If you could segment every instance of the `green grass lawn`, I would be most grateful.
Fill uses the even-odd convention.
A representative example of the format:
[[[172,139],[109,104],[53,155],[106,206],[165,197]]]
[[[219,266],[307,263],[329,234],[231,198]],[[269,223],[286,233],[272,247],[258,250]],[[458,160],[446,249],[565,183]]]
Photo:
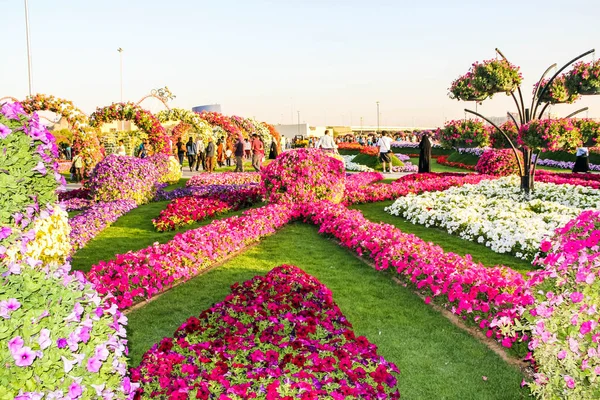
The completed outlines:
[[[483,245],[475,242],[465,240],[450,234],[440,229],[417,224],[413,224],[401,217],[391,215],[384,211],[384,208],[394,203],[394,200],[381,202],[357,205],[350,207],[360,210],[366,218],[374,222],[384,222],[395,226],[405,233],[411,233],[426,241],[432,242],[438,244],[447,252],[453,252],[460,255],[471,254],[474,261],[479,262],[487,266],[504,265],[522,273],[533,270],[533,266],[528,262],[507,254],[500,254],[495,252]]]
[[[438,172],[436,173],[444,172],[474,172],[469,170],[460,168],[453,167],[442,165],[437,163],[437,160],[432,158],[431,161],[431,172]],[[418,165],[419,159],[417,158],[410,158],[410,162],[415,165]]]
[[[225,264],[170,291],[142,308],[129,313],[128,337],[133,365],[138,365],[143,353],[163,337],[172,336],[175,330],[190,316],[197,316],[201,311],[222,300],[229,293],[231,284],[247,280],[259,274],[264,274],[277,265],[294,264],[314,276],[332,290],[334,298],[343,312],[353,324],[357,334],[364,335],[378,346],[381,355],[397,364],[402,372],[398,385],[404,399],[509,399],[524,398],[527,394],[520,386],[522,375],[515,367],[508,365],[481,343],[462,330],[456,327],[407,289],[394,283],[386,273],[376,271],[333,242],[320,236],[316,227],[300,223],[293,223]]]

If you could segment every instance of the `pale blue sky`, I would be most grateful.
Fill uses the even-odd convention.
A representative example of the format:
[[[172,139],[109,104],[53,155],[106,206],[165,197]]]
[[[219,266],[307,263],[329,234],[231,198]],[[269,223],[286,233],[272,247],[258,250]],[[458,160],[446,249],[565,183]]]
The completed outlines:
[[[52,94],[72,100],[86,112],[119,100],[119,46],[124,49],[124,99],[136,101],[152,89],[167,85],[177,96],[173,106],[189,108],[195,105],[221,103],[225,113],[256,117],[273,123],[290,123],[300,110],[300,119],[314,125],[360,124],[361,115],[365,125],[376,123],[376,101],[381,101],[381,125],[441,125],[445,119],[463,118],[463,107],[475,105],[449,100],[446,91],[453,79],[467,71],[472,62],[495,57],[494,48],[499,47],[512,62],[523,67],[525,97],[529,102],[531,86],[547,66],[555,62],[562,63],[591,48],[597,48],[600,57],[600,0],[548,1],[465,1],[245,0],[184,1],[128,0],[79,1],[73,0],[29,0],[33,66],[33,91]],[[0,68],[0,97],[8,94],[22,99],[27,93],[27,71],[23,0],[0,0],[0,35],[4,38]],[[573,106],[557,106],[552,109],[561,116],[583,106],[590,106],[589,117],[600,117],[600,96],[587,96]],[[499,94],[478,108],[489,115],[504,115],[511,106],[511,98]],[[154,111],[161,109],[158,104],[150,102],[145,105]]]

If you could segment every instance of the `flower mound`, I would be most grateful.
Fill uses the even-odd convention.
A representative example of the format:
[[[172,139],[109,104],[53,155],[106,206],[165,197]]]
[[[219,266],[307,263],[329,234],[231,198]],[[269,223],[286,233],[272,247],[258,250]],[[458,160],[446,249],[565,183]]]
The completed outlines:
[[[542,243],[541,248],[547,255],[536,262],[545,269],[534,273],[530,281],[532,285],[531,290],[535,294],[536,302],[535,307],[523,315],[527,320],[526,328],[532,332],[529,346],[537,365],[535,380],[529,384],[532,392],[540,398],[554,398],[595,399],[600,398],[600,328],[598,323],[600,307],[600,268],[598,263],[600,232],[600,211],[586,211],[556,231],[556,235],[551,242],[547,241]]]
[[[154,154],[146,159],[151,162],[156,166],[158,173],[158,183],[167,183],[172,184],[176,183],[180,180],[182,176],[182,172],[181,167],[179,163],[175,157],[162,154]]]
[[[345,182],[344,162],[329,156],[320,150],[312,149],[298,149],[285,152],[279,156],[262,171],[262,181],[268,202],[310,202],[322,200],[328,200],[338,204],[343,198]]]
[[[476,170],[479,173],[500,176],[505,176],[519,173],[519,167],[515,158],[514,153],[511,149],[497,150],[493,150],[489,149],[483,153],[477,163]]]
[[[139,205],[149,202],[154,196],[157,189],[156,184],[160,178],[160,174],[155,164],[150,160],[127,156],[109,155],[94,168],[93,172],[88,184],[92,197],[96,201],[109,202],[119,200],[133,200]]]
[[[356,337],[349,323],[333,300],[331,292],[315,278],[292,266],[283,265],[274,269],[265,276],[258,276],[242,284],[233,285],[231,294],[222,302],[203,312],[198,318],[192,316],[176,332],[174,338],[165,338],[145,354],[140,367],[132,370],[132,379],[142,383],[139,393],[145,396],[206,399],[213,398],[297,398],[308,399],[329,398],[396,399],[400,397],[396,385],[398,368],[377,355],[377,348],[364,337]]]

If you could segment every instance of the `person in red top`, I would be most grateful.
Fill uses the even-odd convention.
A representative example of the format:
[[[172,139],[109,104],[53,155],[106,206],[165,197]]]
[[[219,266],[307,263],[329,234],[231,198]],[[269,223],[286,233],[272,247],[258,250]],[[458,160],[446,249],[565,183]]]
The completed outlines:
[[[264,146],[257,134],[253,134],[252,147],[252,165],[257,172],[260,172],[262,165],[262,160],[264,156]]]

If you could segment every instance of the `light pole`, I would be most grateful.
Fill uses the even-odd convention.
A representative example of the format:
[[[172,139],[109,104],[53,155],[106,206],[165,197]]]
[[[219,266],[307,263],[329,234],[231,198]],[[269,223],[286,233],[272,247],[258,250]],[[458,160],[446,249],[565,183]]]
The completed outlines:
[[[28,8],[28,4],[27,0],[24,1],[25,8],[25,12],[26,34],[27,55],[28,63],[28,80],[29,96],[33,95],[32,94],[32,74],[30,43],[30,32],[29,27]]]
[[[379,133],[380,121],[379,104],[381,103],[378,101],[376,101],[377,109],[377,129],[376,133],[378,134]]]
[[[122,104],[123,100],[123,55],[122,57],[123,50],[120,46],[117,50],[119,52],[120,56],[120,101]],[[124,128],[123,121],[120,121],[120,131],[123,131]]]
[[[298,124],[297,126],[298,134],[300,134],[300,114],[299,109],[297,112]]]

